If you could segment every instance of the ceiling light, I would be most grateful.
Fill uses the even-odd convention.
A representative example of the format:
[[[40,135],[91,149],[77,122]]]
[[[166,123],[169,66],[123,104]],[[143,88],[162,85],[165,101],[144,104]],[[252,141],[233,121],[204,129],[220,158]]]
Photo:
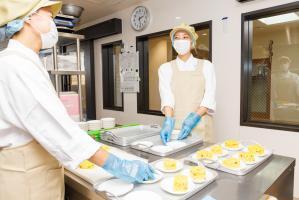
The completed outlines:
[[[180,20],[181,18],[182,17],[179,16],[175,17],[175,19]]]
[[[260,21],[265,24],[267,25],[271,25],[276,24],[288,22],[299,20],[299,16],[297,14],[293,13],[286,13],[288,14],[284,14],[276,16],[264,18],[259,19],[259,21]]]
[[[205,36],[208,34],[206,33],[201,34],[204,36]]]

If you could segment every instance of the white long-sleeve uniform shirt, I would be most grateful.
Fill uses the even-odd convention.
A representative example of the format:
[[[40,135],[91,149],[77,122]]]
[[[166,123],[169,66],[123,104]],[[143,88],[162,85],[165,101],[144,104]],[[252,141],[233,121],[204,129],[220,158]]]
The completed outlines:
[[[203,73],[205,80],[205,91],[204,96],[201,102],[198,102],[198,106],[202,106],[208,108],[208,113],[211,114],[215,112],[216,106],[215,94],[216,92],[216,81],[214,67],[210,61],[206,60],[204,62]],[[171,65],[170,61],[161,65],[158,71],[159,77],[159,89],[161,100],[161,111],[166,106],[174,108],[175,104],[175,99],[171,88],[172,74],[173,74]],[[191,55],[189,59],[185,62],[177,57],[176,62],[178,67],[180,71],[195,71],[198,64],[198,59]]]
[[[66,110],[56,94],[48,75],[36,53],[15,40],[10,40],[7,48],[4,52],[13,51],[13,53],[5,56],[0,51],[0,147],[11,145],[10,147],[17,147],[28,143],[34,139],[38,141],[46,150],[65,166],[72,168],[77,167],[80,162],[91,157],[99,148],[100,144],[95,141],[79,128],[77,124],[69,117]]]

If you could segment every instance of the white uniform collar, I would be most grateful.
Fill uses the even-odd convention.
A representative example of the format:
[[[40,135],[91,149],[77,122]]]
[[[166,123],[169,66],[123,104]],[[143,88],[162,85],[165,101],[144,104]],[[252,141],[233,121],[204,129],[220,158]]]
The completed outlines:
[[[31,49],[27,47],[18,41],[13,39],[10,39],[8,44],[7,49],[11,49],[16,50],[21,52],[32,59],[33,59],[38,62],[39,62],[39,58],[38,54]]]
[[[189,60],[185,61],[181,60],[177,55],[176,61],[177,65],[178,65],[179,69],[184,70],[191,70],[196,68],[198,62],[196,58],[191,54],[191,56],[187,59]]]

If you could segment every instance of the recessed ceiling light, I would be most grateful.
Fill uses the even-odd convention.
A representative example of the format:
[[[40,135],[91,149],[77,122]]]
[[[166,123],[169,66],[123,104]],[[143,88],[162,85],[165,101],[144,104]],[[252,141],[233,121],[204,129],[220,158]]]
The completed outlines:
[[[175,17],[175,19],[180,20],[181,18],[182,17],[179,16]]]
[[[284,14],[276,16],[270,17],[260,19],[258,20],[267,25],[269,25],[277,24],[281,23],[294,21],[299,20],[299,16],[297,14],[293,13],[286,13],[288,14]]]

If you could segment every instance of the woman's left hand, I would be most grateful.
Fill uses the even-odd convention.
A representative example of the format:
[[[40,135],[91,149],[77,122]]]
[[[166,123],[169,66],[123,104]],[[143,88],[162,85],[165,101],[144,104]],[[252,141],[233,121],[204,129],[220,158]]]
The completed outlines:
[[[182,140],[188,137],[190,134],[193,128],[200,122],[201,118],[201,116],[194,112],[193,112],[191,113],[190,113],[184,121],[182,127],[181,131],[178,137],[178,140]]]

